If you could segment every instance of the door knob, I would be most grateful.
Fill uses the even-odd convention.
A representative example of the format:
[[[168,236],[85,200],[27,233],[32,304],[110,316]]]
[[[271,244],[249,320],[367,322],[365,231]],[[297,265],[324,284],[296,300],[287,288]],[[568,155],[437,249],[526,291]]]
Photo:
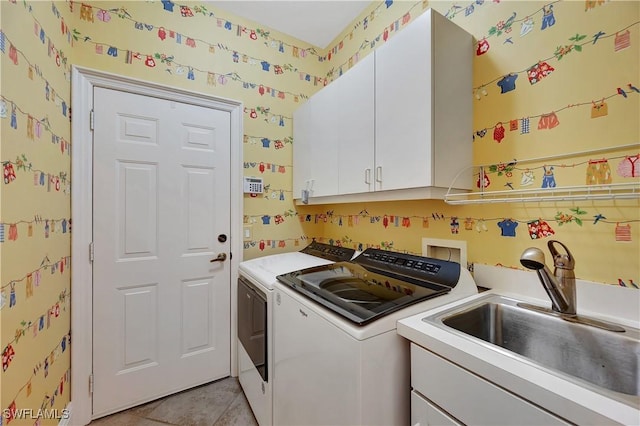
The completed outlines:
[[[216,262],[221,262],[226,260],[227,258],[227,257],[226,253],[221,253],[215,258],[210,260],[211,263]]]

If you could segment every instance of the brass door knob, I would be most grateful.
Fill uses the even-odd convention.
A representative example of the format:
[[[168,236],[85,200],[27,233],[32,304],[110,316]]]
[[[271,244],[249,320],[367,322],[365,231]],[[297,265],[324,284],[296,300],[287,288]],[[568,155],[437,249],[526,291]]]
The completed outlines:
[[[211,263],[216,262],[222,262],[226,260],[227,258],[227,257],[226,253],[221,253],[215,258],[210,260]]]

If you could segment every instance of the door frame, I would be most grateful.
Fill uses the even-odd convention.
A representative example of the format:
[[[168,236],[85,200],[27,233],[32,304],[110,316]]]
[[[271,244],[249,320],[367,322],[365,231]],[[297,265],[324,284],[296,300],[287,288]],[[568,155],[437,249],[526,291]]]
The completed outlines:
[[[89,391],[89,382],[93,369],[92,363],[93,343],[93,292],[92,265],[89,259],[89,246],[92,241],[93,225],[93,198],[92,187],[93,165],[93,132],[90,124],[94,86],[191,104],[229,112],[231,121],[230,188],[230,207],[231,215],[230,244],[231,255],[230,263],[231,295],[230,306],[231,376],[237,376],[237,349],[235,336],[237,328],[236,314],[237,287],[232,284],[238,281],[238,265],[243,258],[242,231],[243,203],[242,181],[243,171],[242,155],[243,139],[243,107],[241,102],[177,88],[78,66],[72,66],[72,104],[73,108],[72,133],[71,174],[73,178],[71,197],[71,215],[73,222],[73,231],[71,235],[71,254],[72,258],[71,279],[71,332],[72,336],[71,357],[71,401],[69,406],[74,424],[88,424],[92,418],[92,397]]]

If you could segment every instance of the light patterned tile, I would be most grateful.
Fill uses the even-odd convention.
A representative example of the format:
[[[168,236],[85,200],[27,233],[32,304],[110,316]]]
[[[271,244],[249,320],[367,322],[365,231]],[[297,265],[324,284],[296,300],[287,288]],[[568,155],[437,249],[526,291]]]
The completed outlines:
[[[259,426],[252,412],[248,402],[244,394],[240,392],[229,407],[218,420],[215,424],[215,426]]]
[[[93,421],[89,426],[159,426],[163,425],[196,426],[223,426],[227,425],[240,426],[258,426],[246,398],[242,392],[237,378],[230,377],[215,382],[182,392]]]
[[[176,394],[168,398],[147,414],[146,418],[163,422],[185,426],[198,426],[213,425],[223,414],[241,391],[237,379],[233,378],[226,378],[218,381]]]
[[[166,400],[166,399],[172,397],[170,396],[155,400],[145,404],[134,407],[127,411],[140,417],[144,417],[151,412]]]
[[[122,411],[124,412],[117,413],[104,417],[94,420],[90,424],[90,426],[135,426],[141,418],[135,415],[129,411]]]

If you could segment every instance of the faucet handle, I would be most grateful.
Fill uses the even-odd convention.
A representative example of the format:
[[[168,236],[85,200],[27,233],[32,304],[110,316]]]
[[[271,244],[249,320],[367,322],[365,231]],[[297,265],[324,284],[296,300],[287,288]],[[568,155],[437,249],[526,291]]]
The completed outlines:
[[[574,258],[568,248],[564,244],[559,241],[555,240],[550,240],[547,244],[549,250],[554,260],[554,266],[557,268],[569,270],[573,270],[575,266],[575,262]],[[554,243],[561,245],[564,249],[566,253],[560,253],[555,249]]]

